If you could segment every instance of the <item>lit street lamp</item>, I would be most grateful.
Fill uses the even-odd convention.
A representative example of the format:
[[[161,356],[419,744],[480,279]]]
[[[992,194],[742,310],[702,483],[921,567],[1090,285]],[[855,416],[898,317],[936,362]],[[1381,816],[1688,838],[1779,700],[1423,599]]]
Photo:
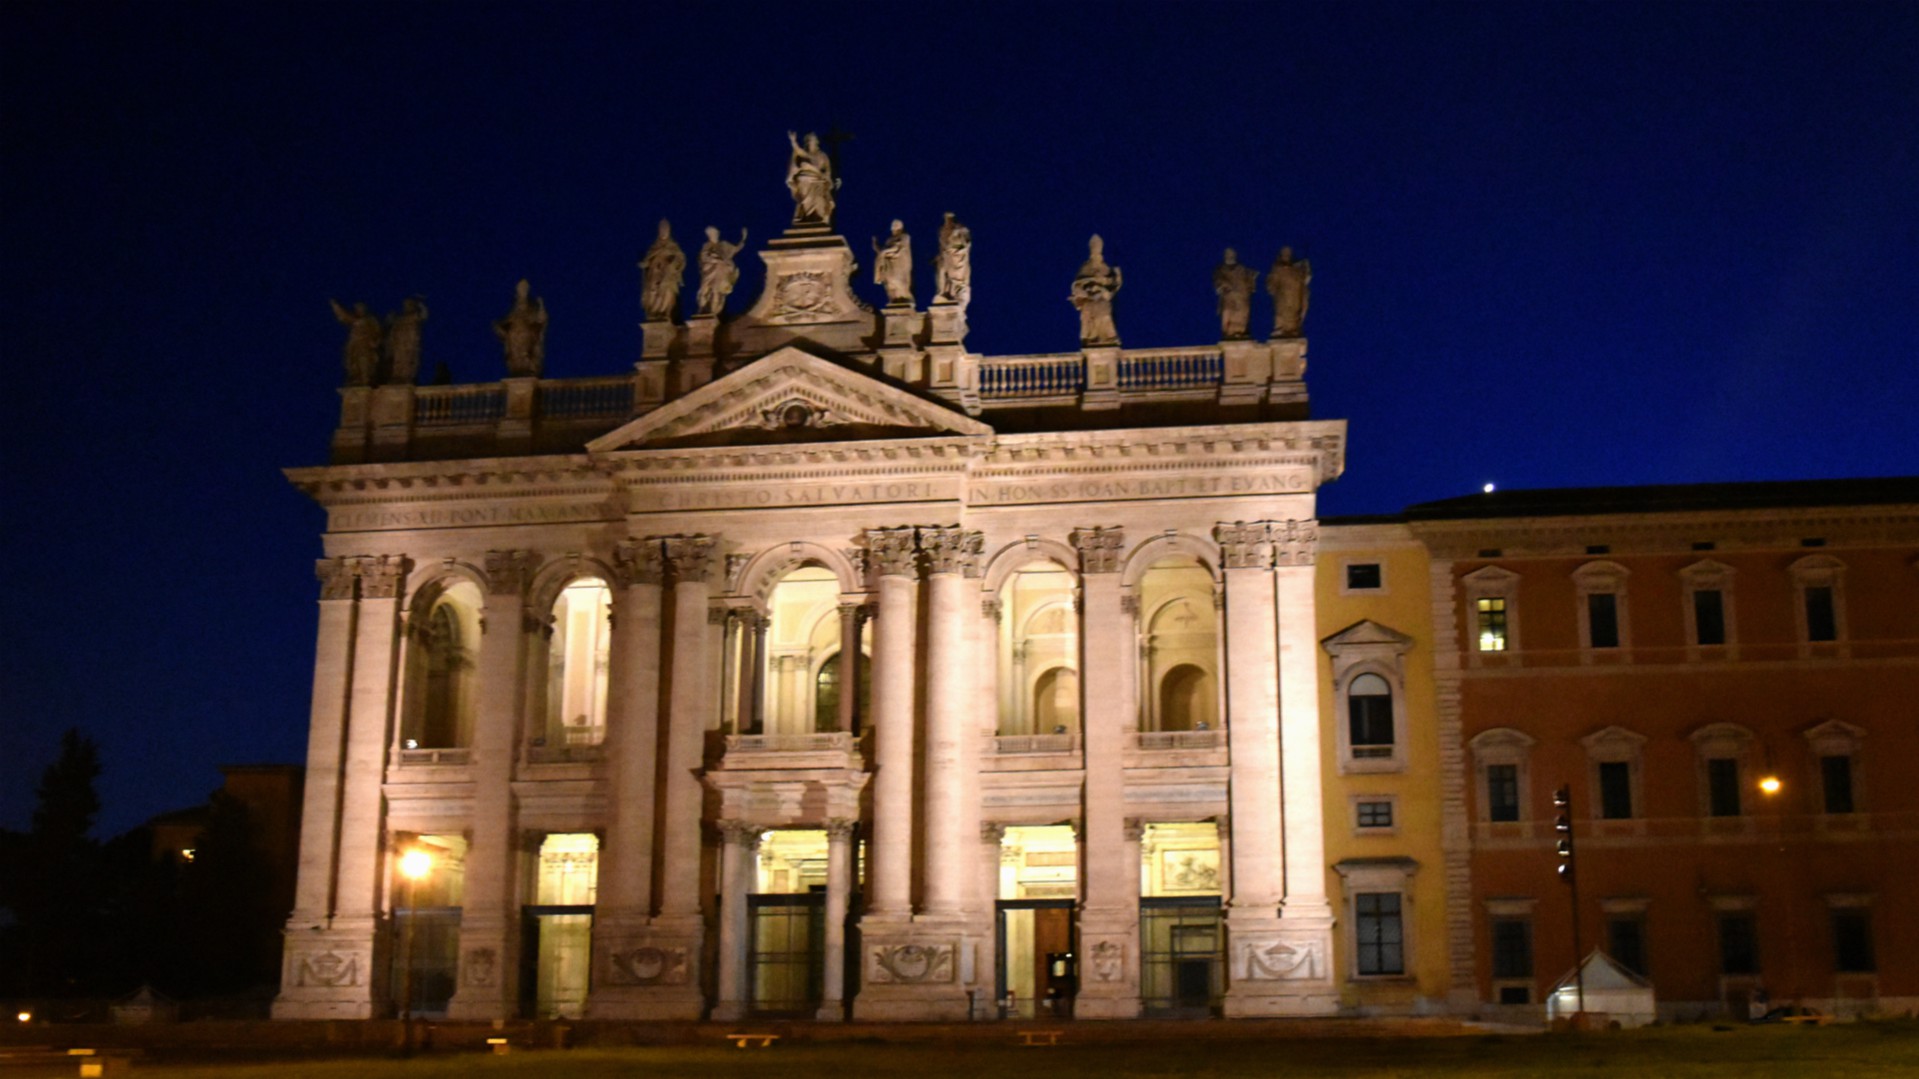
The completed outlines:
[[[403,1054],[410,1055],[413,1049],[412,1022],[414,1006],[414,966],[413,943],[416,932],[417,910],[417,894],[420,882],[432,871],[434,860],[430,852],[415,846],[404,852],[399,861],[400,874],[407,880],[407,919],[402,942],[403,958],[401,1005]]]

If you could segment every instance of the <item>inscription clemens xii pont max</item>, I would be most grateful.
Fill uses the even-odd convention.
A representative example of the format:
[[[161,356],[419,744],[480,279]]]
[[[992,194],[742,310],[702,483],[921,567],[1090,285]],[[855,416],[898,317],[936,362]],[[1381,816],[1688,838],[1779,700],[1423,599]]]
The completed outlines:
[[[1257,474],[1111,479],[1091,478],[975,482],[965,489],[968,504],[985,506],[1096,499],[1125,500],[1298,492],[1308,488],[1303,474],[1270,471]],[[956,479],[942,477],[929,479],[803,484],[775,487],[759,484],[682,490],[635,488],[634,509],[639,512],[949,500],[959,493]],[[342,507],[333,512],[333,531],[383,530],[606,519],[618,514],[610,502]]]

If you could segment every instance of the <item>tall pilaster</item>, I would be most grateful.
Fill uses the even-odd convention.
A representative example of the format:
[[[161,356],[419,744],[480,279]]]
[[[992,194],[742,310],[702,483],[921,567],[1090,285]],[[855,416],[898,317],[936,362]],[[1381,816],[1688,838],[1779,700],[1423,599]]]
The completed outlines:
[[[1322,818],[1319,687],[1314,578],[1318,532],[1316,521],[1289,521],[1273,526],[1275,560],[1283,813],[1286,859],[1282,921],[1306,930],[1308,921],[1324,920],[1329,932],[1332,914],[1325,892],[1326,870]]]
[[[750,987],[746,971],[749,928],[748,897],[755,889],[760,828],[742,821],[722,821],[719,826],[722,835],[718,994],[712,1017],[716,1022],[742,1019],[748,1011]]]
[[[614,607],[609,668],[609,720],[605,749],[610,775],[606,843],[601,853],[593,934],[595,976],[587,1013],[594,1018],[613,1019],[636,1018],[634,970],[642,949],[651,910],[655,833],[655,781],[658,760],[663,551],[658,539],[624,541],[615,551],[614,567],[620,592]]]
[[[853,874],[852,845],[856,822],[848,819],[831,819],[826,822],[828,845],[826,900],[823,941],[822,999],[816,1018],[823,1021],[840,1021],[845,1019],[845,975],[846,931]]]
[[[525,609],[525,588],[537,565],[537,556],[527,551],[491,551],[486,556],[487,589],[477,665],[479,678],[471,759],[474,787],[460,936],[458,985],[448,1007],[449,1019],[504,1019],[517,1011],[518,985],[507,973],[518,970],[517,809],[512,789],[529,637],[543,643],[544,621]]]
[[[971,908],[971,860],[966,854],[974,828],[968,826],[978,809],[965,803],[965,771],[976,768],[969,722],[974,706],[969,608],[976,609],[978,590],[968,580],[977,577],[983,539],[980,532],[951,528],[921,528],[919,539],[929,567],[928,602],[925,845],[925,912],[930,915],[958,915]]]
[[[1126,860],[1123,748],[1130,719],[1123,695],[1134,646],[1126,631],[1131,621],[1122,610],[1120,569],[1124,537],[1120,528],[1087,528],[1075,530],[1070,537],[1080,556],[1082,724],[1085,762],[1082,862],[1085,867],[1079,929],[1083,961],[1075,1015],[1087,1018],[1130,1018],[1139,1015],[1138,961],[1138,903],[1140,871],[1138,859]]]
[[[863,621],[859,604],[843,602],[838,607],[840,627],[840,646],[838,666],[840,688],[836,718],[837,730],[850,732],[856,729],[858,694],[860,682],[861,646],[860,635]]]
[[[315,566],[321,589],[299,865],[294,909],[287,925],[280,995],[272,1005],[275,1018],[365,1017],[373,1013],[371,975],[375,970],[373,933],[358,929],[352,934],[331,931],[349,725],[353,701],[356,605],[360,566],[358,559],[320,559]]]
[[[866,897],[866,919],[905,919],[911,912],[914,770],[914,670],[916,655],[917,556],[911,528],[867,530],[868,550],[878,577],[878,601],[874,626],[872,690],[875,734],[874,816],[869,874],[871,894]]]

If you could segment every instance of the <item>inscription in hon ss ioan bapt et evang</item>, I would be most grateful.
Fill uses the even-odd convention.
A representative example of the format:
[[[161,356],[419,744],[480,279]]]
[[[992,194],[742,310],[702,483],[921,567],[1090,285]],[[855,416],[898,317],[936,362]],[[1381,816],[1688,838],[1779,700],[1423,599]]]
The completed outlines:
[[[1301,473],[1271,471],[1255,474],[1125,478],[1096,477],[1055,479],[990,481],[975,482],[968,490],[968,504],[986,505],[1026,503],[1206,497],[1304,492],[1311,489],[1308,477]]]

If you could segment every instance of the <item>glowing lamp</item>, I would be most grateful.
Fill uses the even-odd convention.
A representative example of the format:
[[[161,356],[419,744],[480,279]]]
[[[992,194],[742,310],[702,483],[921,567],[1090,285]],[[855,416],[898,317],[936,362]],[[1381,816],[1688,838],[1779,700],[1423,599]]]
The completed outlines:
[[[24,1010],[17,1013],[17,1020],[23,1024],[30,1023],[32,1019],[32,1012]]]
[[[410,880],[417,881],[428,875],[433,867],[433,856],[424,850],[416,848],[407,851],[402,855],[399,866],[401,874]]]
[[[1777,775],[1768,774],[1760,779],[1758,785],[1760,790],[1767,795],[1776,795],[1782,788],[1782,782]]]

